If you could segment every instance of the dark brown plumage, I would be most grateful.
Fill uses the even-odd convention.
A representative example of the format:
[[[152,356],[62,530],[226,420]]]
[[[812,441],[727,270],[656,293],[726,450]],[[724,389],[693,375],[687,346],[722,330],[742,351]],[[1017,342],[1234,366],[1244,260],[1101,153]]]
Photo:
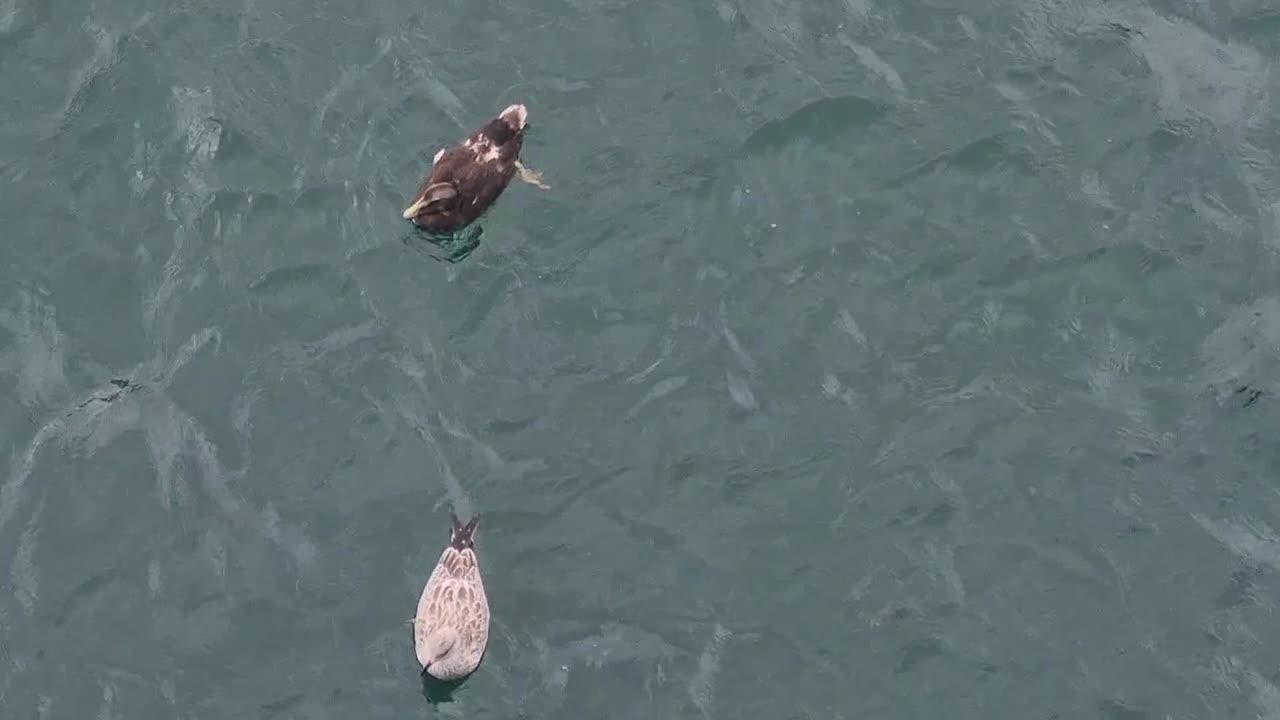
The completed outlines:
[[[528,170],[518,160],[527,126],[527,108],[521,104],[513,104],[471,134],[460,143],[436,153],[429,176],[420,186],[414,200],[401,216],[419,227],[434,233],[445,234],[462,229],[476,220],[494,203],[517,174],[525,181],[547,190],[539,174]]]

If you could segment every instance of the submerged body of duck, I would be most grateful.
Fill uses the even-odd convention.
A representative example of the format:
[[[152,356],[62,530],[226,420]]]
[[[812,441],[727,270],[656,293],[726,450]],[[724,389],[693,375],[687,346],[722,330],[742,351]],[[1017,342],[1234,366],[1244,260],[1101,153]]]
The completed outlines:
[[[515,176],[543,189],[550,189],[542,181],[541,176],[520,164],[519,155],[528,126],[528,110],[523,104],[513,104],[454,146],[440,150],[435,154],[428,178],[422,182],[413,202],[402,213],[403,218],[432,233],[443,234],[455,232],[474,222],[495,202]]]
[[[423,673],[444,681],[460,679],[472,673],[478,666],[486,649],[489,630],[490,612],[474,548],[474,535],[479,518],[473,518],[464,526],[452,512],[450,544],[442,553],[421,594],[413,622],[414,630],[415,652]]]

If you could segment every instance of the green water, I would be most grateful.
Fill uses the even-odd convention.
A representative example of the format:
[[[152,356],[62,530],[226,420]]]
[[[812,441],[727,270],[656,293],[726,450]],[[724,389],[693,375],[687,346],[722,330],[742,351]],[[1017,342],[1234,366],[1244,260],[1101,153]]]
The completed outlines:
[[[0,0],[0,707],[4,718],[636,718],[1106,718],[1110,720],[1280,717],[1280,464],[1276,370],[1280,368],[1280,12],[1267,0],[958,3],[752,0],[468,2]],[[419,245],[400,215],[435,151],[516,100],[528,104],[533,126],[522,156],[553,188],[513,184],[485,218],[480,245],[453,263]],[[446,702],[423,691],[405,622],[448,534],[447,510],[484,514],[477,544],[494,616],[486,661]]]

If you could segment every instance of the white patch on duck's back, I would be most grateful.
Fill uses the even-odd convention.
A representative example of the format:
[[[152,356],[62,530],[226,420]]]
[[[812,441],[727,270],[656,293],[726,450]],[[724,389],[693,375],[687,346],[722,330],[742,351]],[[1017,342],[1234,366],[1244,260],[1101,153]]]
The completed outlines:
[[[445,153],[445,149],[442,148],[434,155],[432,163],[433,166],[437,164]]]
[[[473,152],[479,162],[484,163],[490,163],[498,159],[500,152],[500,148],[494,144],[487,136],[480,135],[478,138],[469,138],[463,145]]]

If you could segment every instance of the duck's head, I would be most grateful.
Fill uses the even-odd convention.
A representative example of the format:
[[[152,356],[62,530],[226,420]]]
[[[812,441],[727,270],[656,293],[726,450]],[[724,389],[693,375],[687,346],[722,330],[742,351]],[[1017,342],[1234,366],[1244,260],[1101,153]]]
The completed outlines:
[[[493,147],[498,148],[506,147],[513,142],[521,139],[528,127],[528,110],[523,104],[512,104],[484,125],[479,132]]]
[[[422,667],[422,672],[438,679],[445,680],[454,679],[461,674],[460,666],[465,664],[459,645],[459,636],[455,629],[442,627],[433,631],[417,649],[418,660]]]
[[[517,103],[509,106],[500,113],[498,118],[504,122],[515,132],[521,132],[527,127],[528,112],[525,105]]]

